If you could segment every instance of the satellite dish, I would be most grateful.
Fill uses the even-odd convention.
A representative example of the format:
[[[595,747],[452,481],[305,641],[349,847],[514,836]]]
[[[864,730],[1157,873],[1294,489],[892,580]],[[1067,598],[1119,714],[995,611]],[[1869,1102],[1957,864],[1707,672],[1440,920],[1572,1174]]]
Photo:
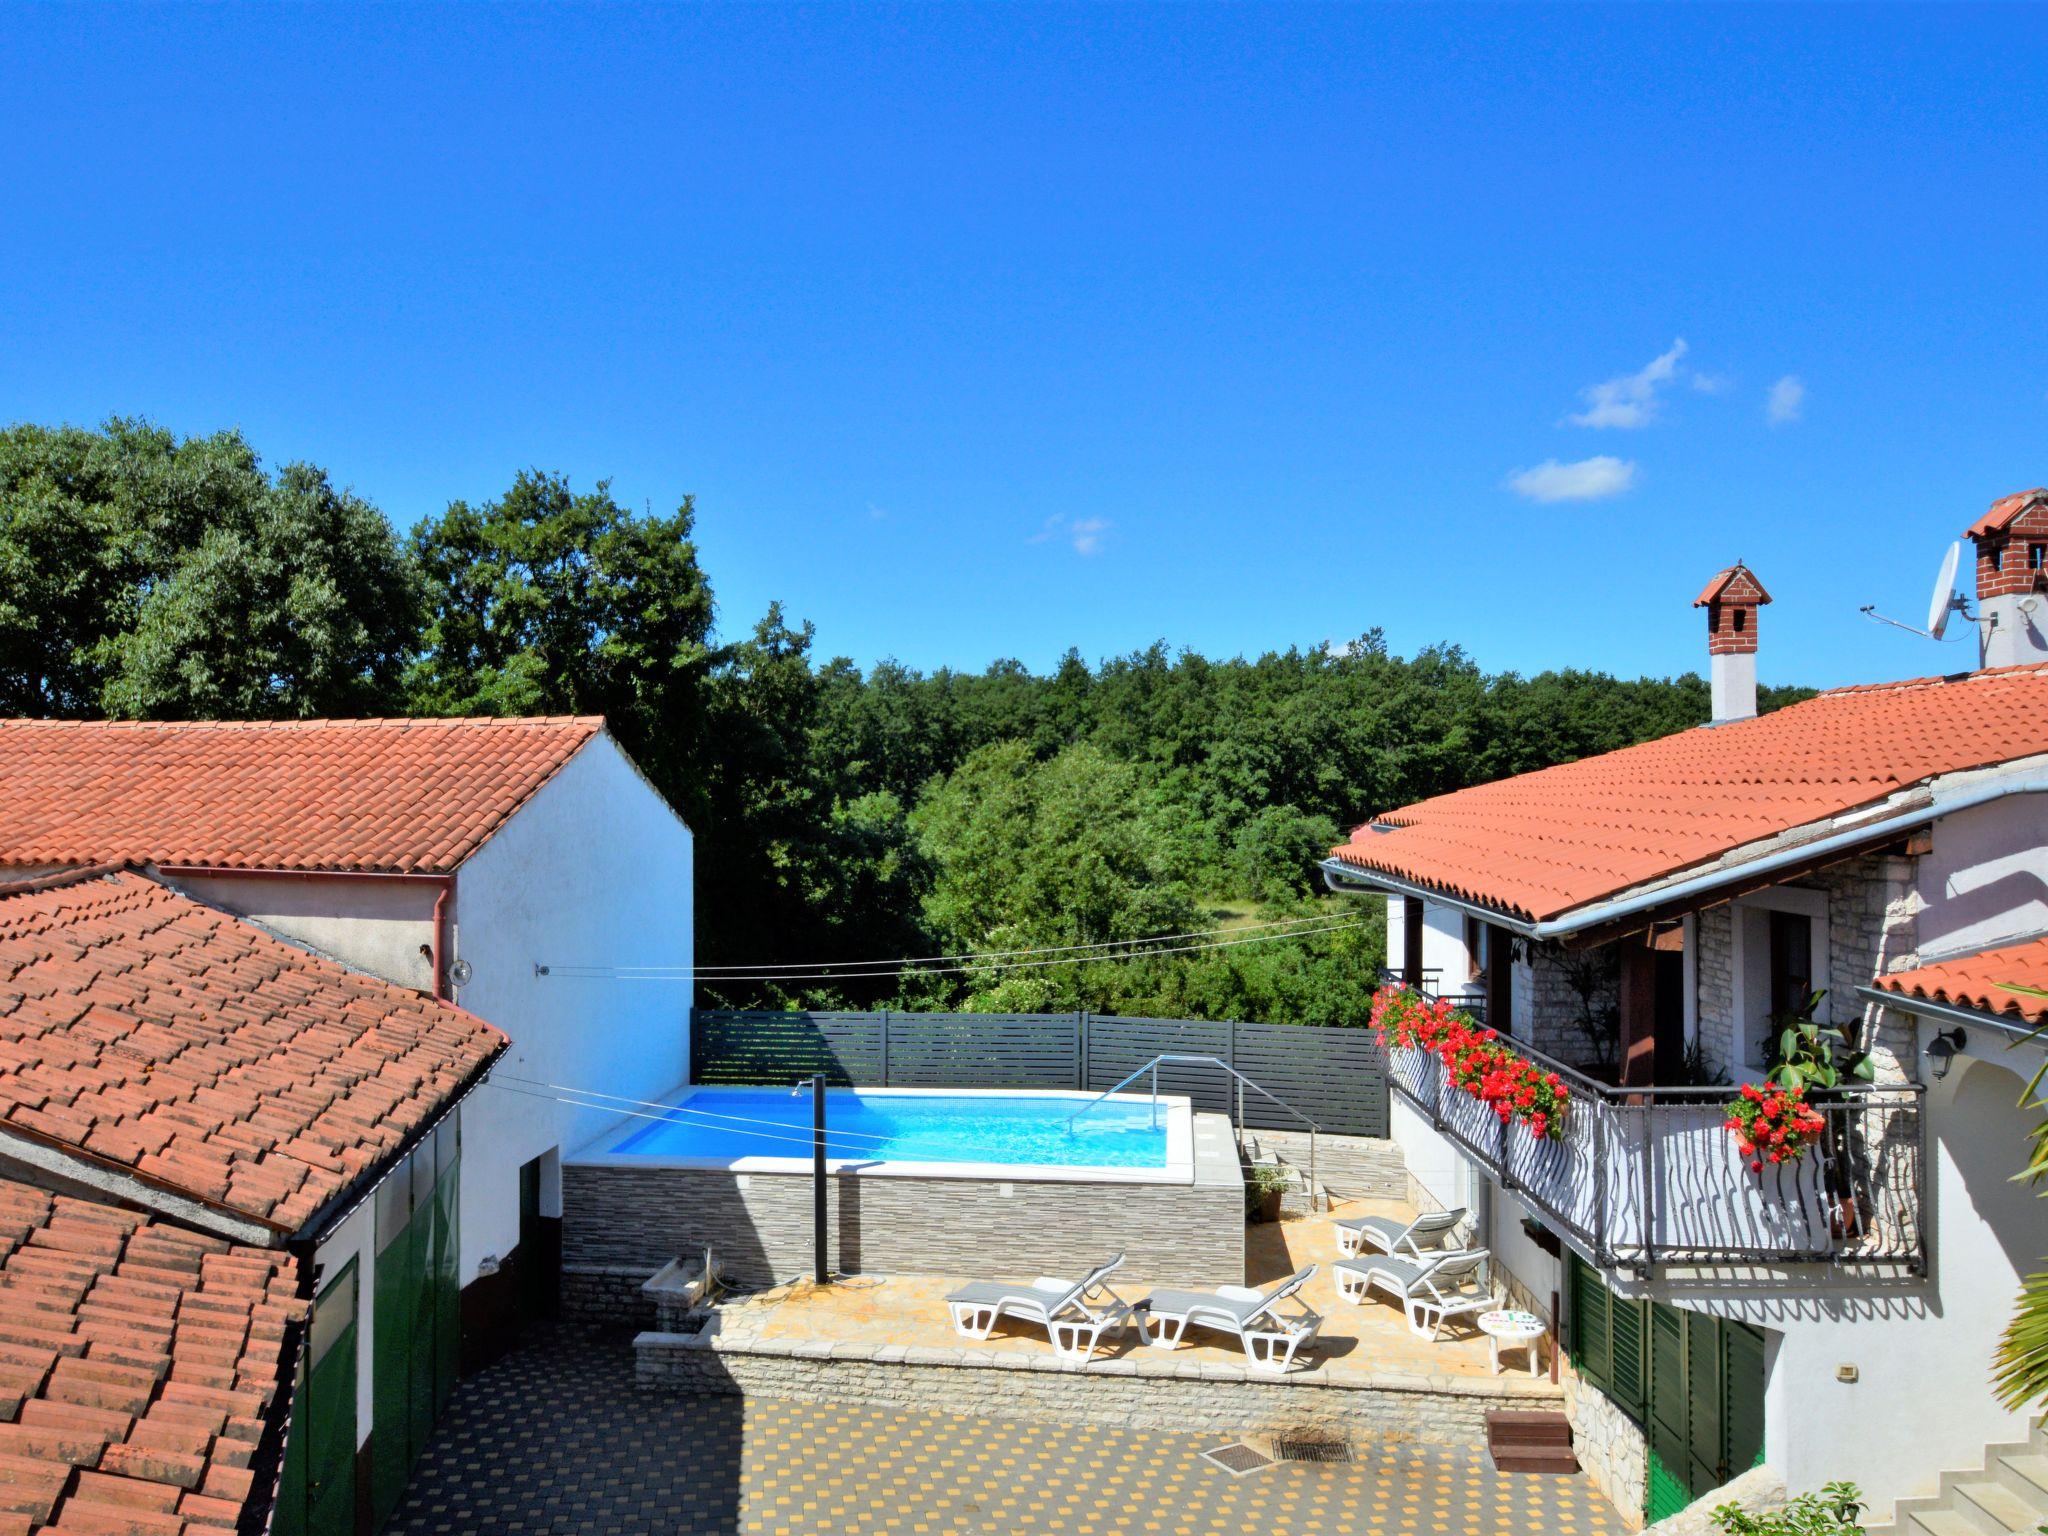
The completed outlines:
[[[1944,556],[1931,598],[1926,631],[1936,640],[1942,639],[1950,616],[1960,606],[1955,582],[1961,553],[1961,544],[1959,540],[1950,547]]]

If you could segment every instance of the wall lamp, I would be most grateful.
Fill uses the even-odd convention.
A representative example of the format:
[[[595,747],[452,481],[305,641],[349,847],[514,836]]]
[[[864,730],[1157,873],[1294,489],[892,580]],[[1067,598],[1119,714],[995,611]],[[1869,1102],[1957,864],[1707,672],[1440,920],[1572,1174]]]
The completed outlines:
[[[1923,1049],[1931,1067],[1933,1078],[1938,1081],[1945,1079],[1950,1071],[1954,1057],[1967,1043],[1967,1036],[1963,1027],[1958,1026],[1949,1030],[1936,1032]]]

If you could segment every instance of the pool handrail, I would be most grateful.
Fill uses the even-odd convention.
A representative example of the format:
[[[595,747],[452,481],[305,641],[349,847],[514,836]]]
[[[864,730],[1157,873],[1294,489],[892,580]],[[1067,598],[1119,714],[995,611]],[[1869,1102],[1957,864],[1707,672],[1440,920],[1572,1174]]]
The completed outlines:
[[[1204,1054],[1162,1053],[1142,1064],[1112,1087],[1097,1095],[1068,1118],[1067,1126],[1070,1133],[1078,1119],[1146,1073],[1151,1073],[1151,1118],[1154,1128],[1158,1123],[1158,1068],[1163,1064],[1215,1066],[1237,1081],[1237,1132],[1240,1142],[1244,1133],[1243,1088],[1249,1087],[1308,1127],[1310,1138],[1308,1189],[1311,1210],[1316,1210],[1319,1198],[1316,1180],[1317,1144],[1320,1128],[1313,1119],[1218,1057]]]

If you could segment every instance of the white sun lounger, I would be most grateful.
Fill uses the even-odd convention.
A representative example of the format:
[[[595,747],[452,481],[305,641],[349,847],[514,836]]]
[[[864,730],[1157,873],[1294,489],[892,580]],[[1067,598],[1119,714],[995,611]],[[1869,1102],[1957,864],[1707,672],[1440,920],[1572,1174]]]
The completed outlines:
[[[1462,1207],[1451,1211],[1426,1213],[1407,1223],[1383,1216],[1366,1216],[1335,1222],[1339,1253],[1348,1258],[1366,1252],[1376,1252],[1399,1257],[1420,1259],[1430,1252],[1453,1248],[1457,1231],[1468,1213]]]
[[[1408,1259],[1384,1255],[1339,1262],[1333,1269],[1341,1298],[1362,1305],[1370,1289],[1381,1288],[1404,1306],[1410,1328],[1416,1335],[1435,1340],[1448,1318],[1493,1310],[1500,1304],[1481,1276],[1490,1254],[1483,1248]]]
[[[1238,1337],[1253,1367],[1284,1372],[1292,1362],[1297,1351],[1315,1338],[1324,1320],[1298,1299],[1297,1294],[1318,1268],[1313,1263],[1265,1290],[1225,1285],[1213,1291],[1160,1290],[1136,1304],[1148,1345],[1158,1348],[1175,1348],[1188,1326],[1206,1327]],[[1295,1316],[1283,1315],[1277,1308],[1291,1299],[1299,1310]]]
[[[1000,1319],[1012,1316],[1044,1326],[1055,1353],[1067,1359],[1090,1359],[1102,1334],[1114,1327],[1120,1331],[1130,1326],[1132,1310],[1105,1282],[1125,1261],[1121,1253],[1077,1281],[1042,1276],[1029,1283],[974,1282],[946,1296],[956,1334],[979,1340],[987,1339]]]

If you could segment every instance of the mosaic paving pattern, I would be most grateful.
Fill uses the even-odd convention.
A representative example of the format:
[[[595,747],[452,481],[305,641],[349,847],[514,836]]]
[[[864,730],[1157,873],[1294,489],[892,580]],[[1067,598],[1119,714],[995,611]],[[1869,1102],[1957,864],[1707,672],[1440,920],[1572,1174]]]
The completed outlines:
[[[1280,1464],[1237,1478],[1200,1457],[1216,1438],[967,1419],[800,1402],[673,1396],[637,1388],[626,1343],[563,1336],[541,1341],[465,1384],[415,1474],[412,1489],[387,1529],[391,1536],[454,1536],[458,1533],[743,1533],[747,1536],[1126,1536],[1618,1536],[1625,1526],[1585,1478],[1496,1475],[1481,1451],[1361,1446],[1350,1465]]]

